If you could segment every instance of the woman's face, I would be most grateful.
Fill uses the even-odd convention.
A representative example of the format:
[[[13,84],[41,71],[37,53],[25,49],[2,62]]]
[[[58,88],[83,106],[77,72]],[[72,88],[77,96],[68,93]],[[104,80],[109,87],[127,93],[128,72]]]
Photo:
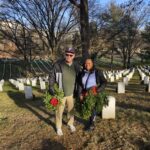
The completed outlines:
[[[89,71],[93,68],[93,61],[90,59],[86,59],[85,64],[85,69]]]

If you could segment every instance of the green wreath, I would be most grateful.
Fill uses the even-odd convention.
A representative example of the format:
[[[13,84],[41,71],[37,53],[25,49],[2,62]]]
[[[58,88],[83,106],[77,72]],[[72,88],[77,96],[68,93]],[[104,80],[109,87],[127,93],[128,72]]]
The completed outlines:
[[[97,93],[96,95],[92,93],[94,92],[90,91],[89,91],[87,95],[87,96],[84,97],[82,102],[78,99],[76,102],[75,107],[81,118],[82,117],[84,119],[88,119],[92,114],[92,110],[95,109],[97,113],[98,113],[102,112],[103,106],[107,106],[108,104],[107,94],[105,92]]]
[[[44,101],[45,107],[49,110],[55,111],[56,110],[58,106],[62,105],[62,100],[64,96],[64,93],[62,89],[59,89],[57,84],[55,84],[54,87],[54,91],[55,95],[54,96],[52,95],[48,92],[45,93],[44,97]]]

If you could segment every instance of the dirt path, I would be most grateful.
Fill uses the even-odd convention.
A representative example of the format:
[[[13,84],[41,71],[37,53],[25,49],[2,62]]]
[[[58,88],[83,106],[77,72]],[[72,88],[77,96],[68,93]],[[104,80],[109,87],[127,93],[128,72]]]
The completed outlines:
[[[63,128],[64,136],[60,137],[57,136],[54,129],[55,125],[55,117],[54,113],[50,113],[44,108],[41,96],[43,94],[35,89],[34,93],[37,97],[33,100],[25,100],[23,93],[20,93],[8,84],[4,86],[7,92],[0,93],[0,150],[28,150],[26,149],[35,150],[57,150],[70,149],[74,150],[78,149],[103,150],[129,150],[127,149],[139,150],[150,149],[150,94],[145,92],[145,86],[140,84],[139,76],[136,72],[133,78],[127,87],[126,94],[116,94],[116,88],[117,84],[108,84],[107,90],[109,94],[115,96],[117,101],[116,118],[115,120],[102,120],[99,116],[95,122],[96,128],[91,132],[86,132],[83,130],[84,126],[84,122],[76,118],[75,124],[77,128],[77,133],[71,134],[66,124],[66,115],[64,115],[64,121]]]

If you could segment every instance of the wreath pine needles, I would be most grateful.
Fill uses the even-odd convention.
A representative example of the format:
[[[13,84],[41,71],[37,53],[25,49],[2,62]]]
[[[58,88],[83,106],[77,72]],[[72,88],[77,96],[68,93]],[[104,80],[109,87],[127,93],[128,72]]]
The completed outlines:
[[[46,92],[44,96],[44,101],[45,107],[49,110],[55,111],[59,105],[62,105],[62,100],[64,96],[64,93],[62,89],[59,89],[57,84],[55,84],[54,87],[54,91],[55,95],[54,96],[50,94],[48,93],[50,92]]]
[[[96,95],[92,93],[94,92],[90,91],[89,91],[87,96],[84,97],[82,102],[79,100],[77,100],[76,104],[76,108],[80,115],[83,119],[88,119],[91,115],[94,108],[98,114],[99,113],[102,112],[103,106],[107,106],[108,104],[107,94],[105,92],[97,93]]]

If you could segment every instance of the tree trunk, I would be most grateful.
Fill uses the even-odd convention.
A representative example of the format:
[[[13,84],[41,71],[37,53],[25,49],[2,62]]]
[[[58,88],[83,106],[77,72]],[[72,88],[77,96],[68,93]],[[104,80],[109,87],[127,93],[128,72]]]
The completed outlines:
[[[32,51],[30,46],[29,49],[30,53],[29,64],[29,70],[31,73],[31,65],[32,61],[31,63],[32,59]]]
[[[27,61],[26,50],[24,50],[24,61],[26,62]]]
[[[114,40],[113,42],[112,50],[111,57],[111,69],[112,71],[114,57],[114,50],[115,46],[114,45]]]
[[[127,68],[130,68],[131,66],[131,58],[132,57],[128,56]]]
[[[85,57],[89,56],[89,50],[90,44],[89,40],[90,42],[89,37],[89,23],[88,8],[88,0],[80,0],[80,20],[81,30],[81,34],[82,50],[82,54],[83,58],[87,58]]]
[[[125,55],[123,57],[123,67],[126,68],[127,68],[127,62],[126,61],[127,59]]]

